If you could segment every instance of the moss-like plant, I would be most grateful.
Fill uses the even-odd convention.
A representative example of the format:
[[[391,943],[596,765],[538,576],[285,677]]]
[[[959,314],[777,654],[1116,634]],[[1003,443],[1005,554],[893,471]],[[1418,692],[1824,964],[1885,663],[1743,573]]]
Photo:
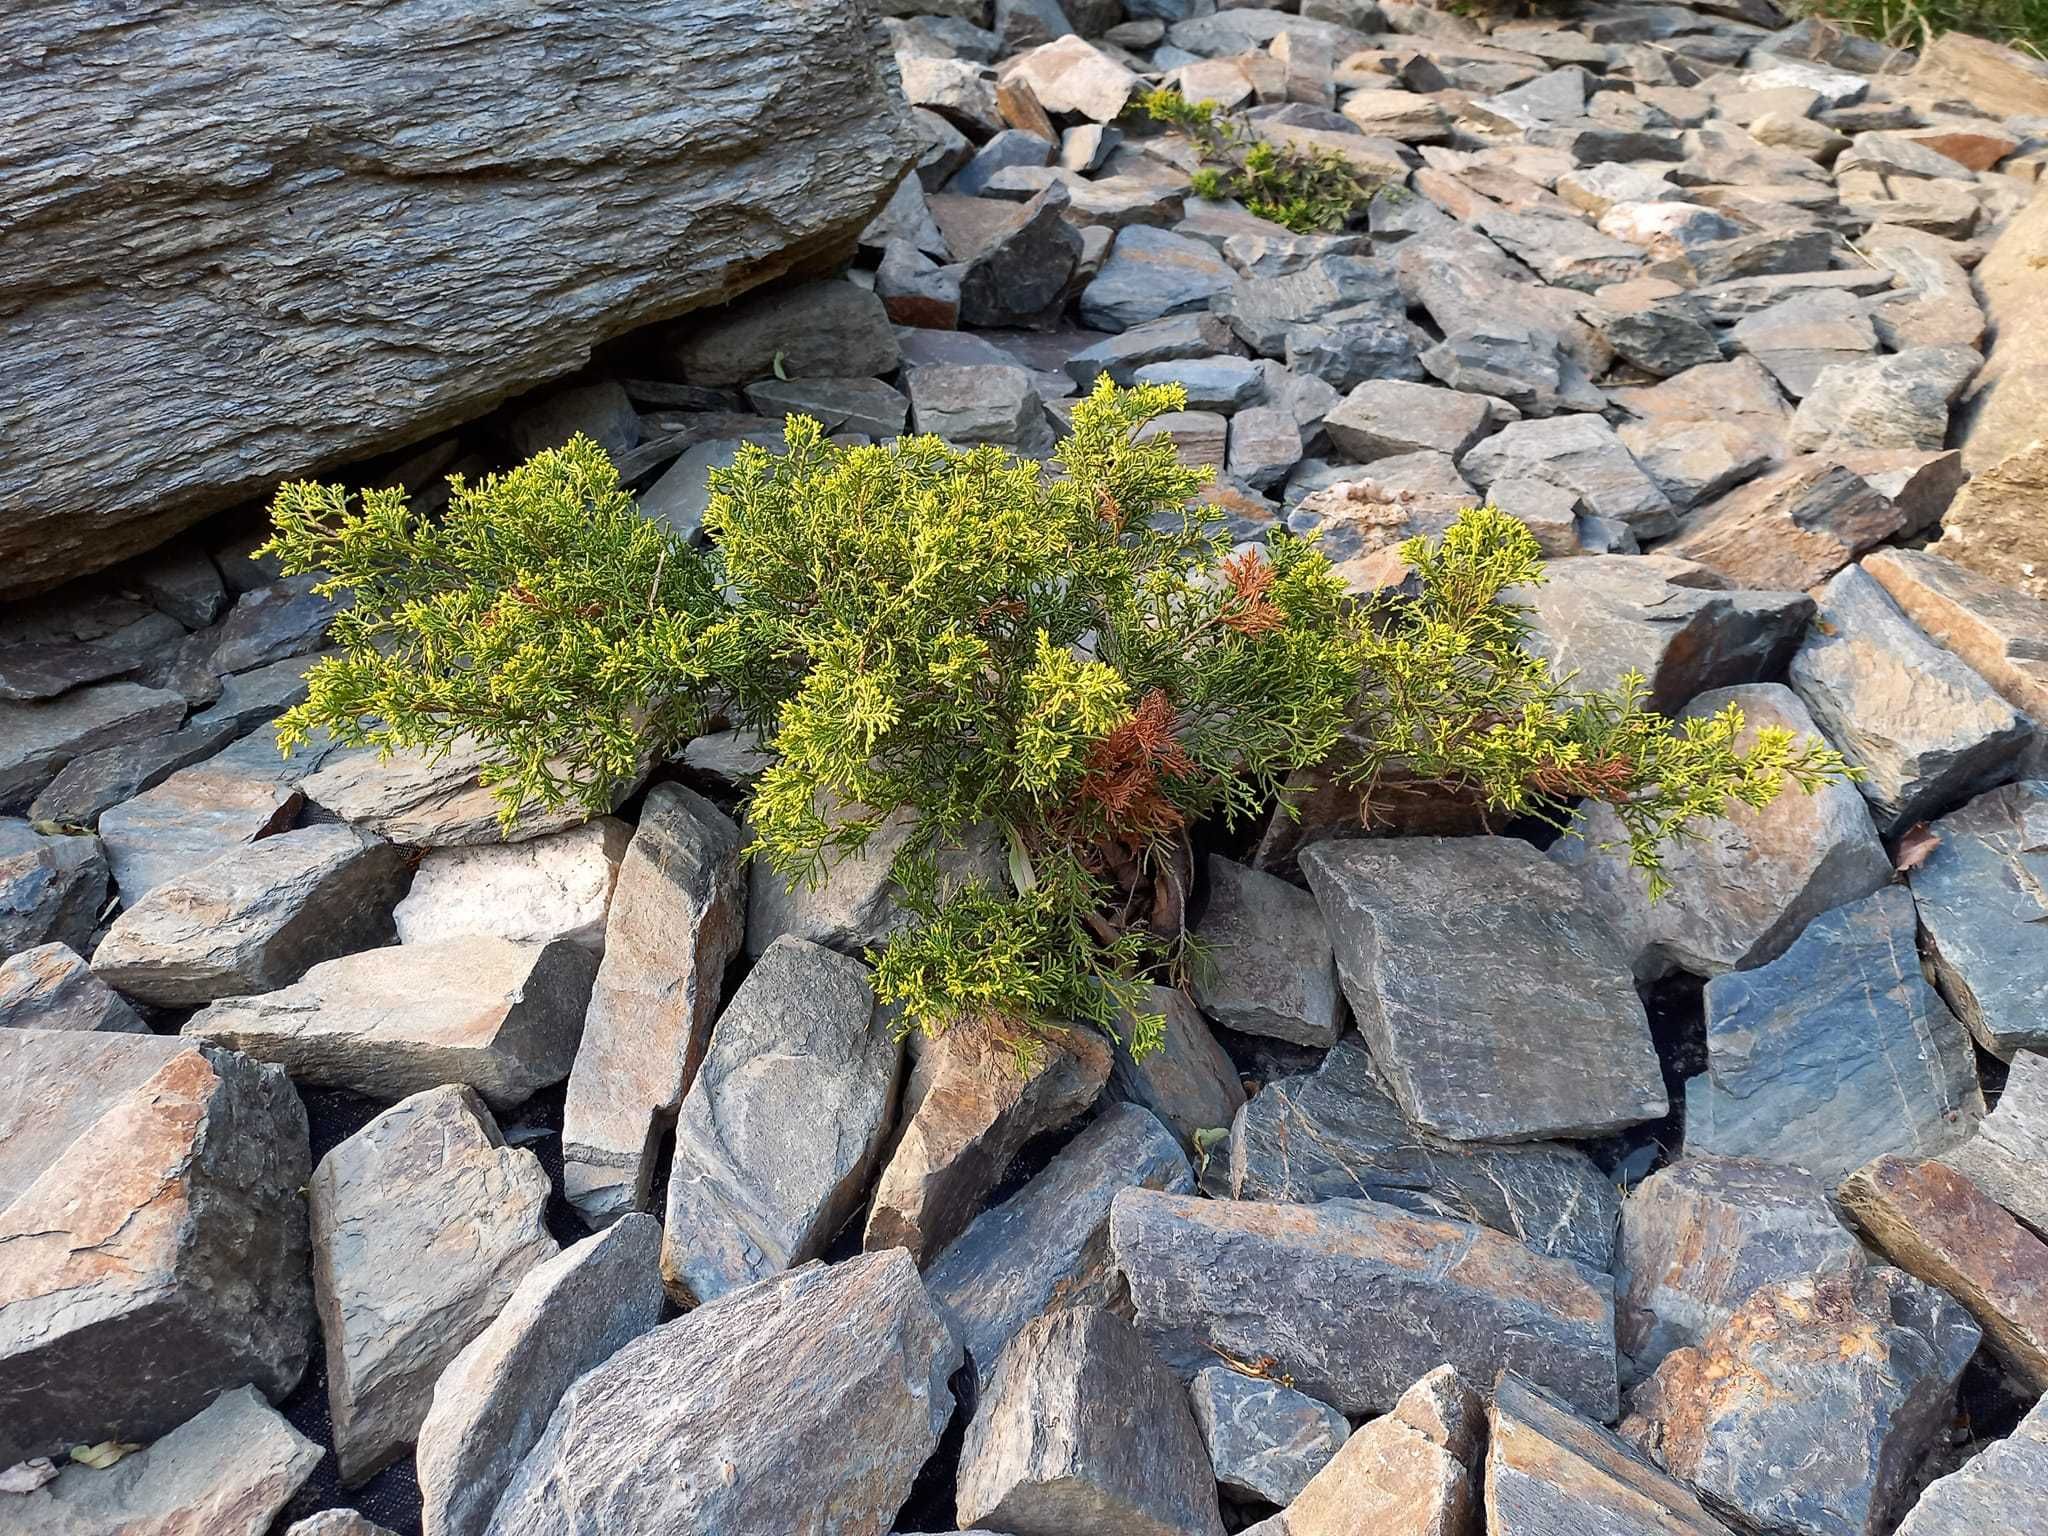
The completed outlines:
[[[1205,163],[1192,177],[1191,190],[1199,197],[1212,200],[1237,199],[1253,215],[1280,224],[1299,234],[1338,231],[1362,214],[1381,187],[1332,150],[1315,150],[1263,140],[1236,118],[1219,112],[1213,102],[1190,102],[1176,90],[1154,89],[1139,95],[1134,106],[1148,118],[1184,133],[1200,152]]]
[[[1834,753],[1769,729],[1739,753],[1735,711],[1679,730],[1641,707],[1639,683],[1612,695],[1577,695],[1519,644],[1524,619],[1501,594],[1540,575],[1540,552],[1526,528],[1489,508],[1465,514],[1439,545],[1409,544],[1418,591],[1354,602],[1313,542],[1276,533],[1264,546],[1234,549],[1167,439],[1137,440],[1144,422],[1185,402],[1178,388],[1117,389],[1105,380],[1077,407],[1054,474],[988,445],[961,452],[929,436],[858,448],[832,445],[814,420],[790,418],[783,454],[751,446],[712,480],[703,551],[636,512],[601,450],[584,438],[476,485],[458,483],[439,521],[411,512],[403,492],[287,484],[276,497],[271,552],[292,572],[325,571],[324,591],[353,598],[280,736],[287,749],[321,727],[346,742],[442,751],[464,736],[483,742],[508,817],[527,804],[608,806],[620,785],[716,715],[753,730],[774,755],[747,807],[756,854],[786,879],[813,880],[907,807],[919,828],[895,869],[913,923],[875,956],[878,994],[927,1032],[971,1016],[1036,1028],[1137,1019],[1133,1050],[1151,1045],[1141,984],[1186,956],[1180,917],[1192,827],[1266,814],[1290,774],[1324,759],[1346,733],[1369,748],[1347,771],[1364,791],[1388,765],[1482,795],[1495,808],[1567,818],[1570,799],[1588,795],[1619,805],[1634,860],[1660,882],[1659,847],[1697,819],[1841,772]],[[933,854],[943,842],[981,835],[1007,853],[1008,880],[942,884]]]

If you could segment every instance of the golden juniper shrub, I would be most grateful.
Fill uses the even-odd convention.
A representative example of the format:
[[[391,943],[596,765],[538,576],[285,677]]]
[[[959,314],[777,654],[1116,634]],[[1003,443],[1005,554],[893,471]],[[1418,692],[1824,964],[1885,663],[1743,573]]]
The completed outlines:
[[[323,728],[345,741],[440,751],[466,736],[484,744],[508,818],[528,802],[608,807],[620,787],[716,715],[753,730],[774,754],[747,806],[755,855],[788,880],[814,880],[906,808],[919,829],[894,869],[913,922],[875,956],[878,995],[926,1032],[972,1016],[1032,1031],[1086,1021],[1148,1050],[1160,1024],[1139,1005],[1148,976],[1177,974],[1188,954],[1173,893],[1185,890],[1188,830],[1265,813],[1294,772],[1364,742],[1348,772],[1364,793],[1389,766],[1481,794],[1497,809],[1565,820],[1578,796],[1617,804],[1635,861],[1660,882],[1658,847],[1701,817],[1842,773],[1838,756],[1775,731],[1736,752],[1737,714],[1677,729],[1642,707],[1639,680],[1614,695],[1578,695],[1519,644],[1525,620],[1503,594],[1541,574],[1529,531],[1491,508],[1466,513],[1439,544],[1408,544],[1420,595],[1353,600],[1313,542],[1276,532],[1263,546],[1234,549],[1167,438],[1137,439],[1144,422],[1185,402],[1178,387],[1116,388],[1105,379],[1076,409],[1053,474],[989,445],[961,451],[928,436],[843,448],[806,417],[789,419],[783,453],[750,446],[712,479],[703,550],[636,512],[604,454],[586,438],[455,493],[440,519],[411,513],[402,493],[289,484],[278,492],[270,552],[349,601],[303,703],[280,722],[286,747]],[[979,836],[1007,851],[1008,880],[941,881],[938,849]]]
[[[1302,234],[1340,230],[1365,210],[1381,186],[1355,169],[1340,153],[1261,140],[1237,118],[1219,112],[1214,102],[1190,102],[1178,90],[1152,89],[1138,96],[1132,106],[1145,117],[1186,134],[1206,162],[1190,179],[1195,196],[1211,200],[1237,199],[1253,214]]]

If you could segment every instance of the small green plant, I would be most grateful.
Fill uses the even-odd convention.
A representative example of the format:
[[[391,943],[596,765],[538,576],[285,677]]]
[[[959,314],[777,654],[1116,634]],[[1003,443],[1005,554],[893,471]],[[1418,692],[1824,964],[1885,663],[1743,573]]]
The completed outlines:
[[[1947,31],[1962,32],[2002,42],[2040,57],[2048,47],[2048,0],[1814,0],[1804,10],[1896,47],[1919,49]]]
[[[287,749],[323,727],[345,742],[442,751],[464,736],[483,742],[508,818],[526,804],[609,806],[617,788],[717,715],[754,730],[774,755],[747,807],[755,854],[788,880],[813,880],[907,808],[918,831],[893,868],[913,922],[875,956],[878,995],[928,1033],[970,1017],[1013,1028],[1015,1039],[1084,1021],[1150,1049],[1159,1026],[1140,1001],[1148,976],[1175,976],[1190,956],[1181,920],[1192,828],[1267,814],[1291,773],[1324,760],[1342,737],[1368,746],[1347,771],[1363,791],[1390,765],[1565,824],[1582,795],[1618,805],[1634,861],[1660,882],[1658,847],[1702,817],[1770,799],[1786,776],[1808,787],[1843,770],[1835,754],[1771,729],[1737,752],[1738,713],[1676,730],[1642,707],[1639,682],[1611,695],[1574,694],[1519,644],[1524,618],[1502,594],[1541,575],[1534,536],[1491,508],[1466,513],[1439,545],[1406,545],[1418,592],[1354,602],[1313,542],[1276,533],[1263,547],[1234,549],[1166,438],[1138,439],[1144,422],[1185,402],[1178,388],[1117,389],[1105,380],[1076,410],[1052,476],[991,446],[958,451],[929,436],[858,448],[830,444],[816,421],[791,417],[782,454],[751,446],[712,479],[705,551],[636,512],[601,450],[584,438],[479,484],[458,483],[441,520],[412,513],[402,492],[287,484],[276,496],[271,554],[353,600],[279,735]],[[942,845],[980,836],[1007,853],[1007,879],[941,880]]]
[[[1175,90],[1155,89],[1141,94],[1136,105],[1148,118],[1184,133],[1198,148],[1206,163],[1194,173],[1190,187],[1197,197],[1212,200],[1236,199],[1255,215],[1303,234],[1340,230],[1365,210],[1380,186],[1363,176],[1338,153],[1277,144],[1260,138],[1237,118],[1219,113],[1213,102],[1191,102]]]

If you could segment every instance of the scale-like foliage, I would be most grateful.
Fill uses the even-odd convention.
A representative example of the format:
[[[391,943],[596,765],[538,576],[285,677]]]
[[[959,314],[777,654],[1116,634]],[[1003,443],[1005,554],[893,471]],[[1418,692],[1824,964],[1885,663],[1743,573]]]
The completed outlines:
[[[1642,707],[1639,683],[1612,695],[1576,695],[1520,644],[1524,619],[1502,594],[1541,575],[1528,530],[1489,508],[1467,513],[1438,545],[1407,545],[1420,594],[1354,602],[1313,542],[1282,535],[1235,551],[1168,438],[1139,439],[1144,422],[1185,402],[1178,388],[1117,389],[1105,380],[1077,409],[1051,475],[992,446],[958,451],[931,437],[843,448],[808,419],[791,418],[782,454],[751,446],[712,478],[704,550],[637,514],[604,454],[585,438],[454,494],[440,520],[413,515],[401,492],[284,486],[270,551],[352,601],[333,631],[340,654],[313,669],[308,700],[281,723],[286,747],[322,726],[344,740],[441,751],[465,736],[484,743],[508,817],[529,801],[609,806],[616,789],[715,715],[752,729],[774,754],[747,807],[756,854],[787,879],[814,880],[907,807],[919,830],[896,870],[913,923],[876,956],[878,994],[926,1031],[969,1015],[1015,1022],[1017,1039],[1082,1020],[1150,1046],[1158,1025],[1137,1007],[1146,976],[1186,960],[1177,907],[1190,828],[1265,813],[1292,773],[1326,759],[1341,738],[1367,747],[1350,771],[1365,793],[1386,768],[1480,792],[1498,810],[1559,818],[1579,796],[1617,803],[1635,861],[1659,882],[1658,847],[1695,820],[1842,772],[1831,751],[1770,731],[1738,753],[1736,713],[1677,729]],[[939,846],[992,837],[1008,852],[1007,886],[939,879]]]

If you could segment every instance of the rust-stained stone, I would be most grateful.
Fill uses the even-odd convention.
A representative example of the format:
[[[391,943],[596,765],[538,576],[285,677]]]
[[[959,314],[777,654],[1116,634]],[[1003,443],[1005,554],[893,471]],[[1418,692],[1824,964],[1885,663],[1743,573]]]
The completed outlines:
[[[1804,456],[1702,507],[1659,552],[1704,564],[1743,587],[1796,591],[1812,588],[1900,529],[1906,519],[1893,503],[1855,474],[1825,456]]]
[[[0,1027],[29,1027],[57,1030],[106,1030],[146,1034],[148,1027],[132,1008],[95,975],[84,960],[63,943],[49,943],[20,951],[0,963]]]
[[[1897,1518],[1912,1475],[1949,1426],[1958,1378],[1982,1336],[1965,1311],[1946,1296],[1895,1267],[1880,1266],[1776,1282],[1757,1291],[1698,1345],[1673,1352],[1633,1397],[1621,1432],[1708,1498],[1757,1530],[1796,1536],[1875,1536]]]
[[[1732,1536],[1730,1529],[1711,1516],[1693,1492],[1643,1458],[1610,1431],[1583,1418],[1557,1398],[1511,1373],[1502,1373],[1494,1392],[1486,1470],[1486,1536],[1697,1536]]]
[[[1220,1201],[1127,1188],[1112,1204],[1111,1247],[1130,1287],[1139,1328],[1185,1378],[1222,1356],[1270,1368],[1294,1386],[1352,1415],[1384,1413],[1420,1375],[1446,1362],[1474,1381],[1509,1367],[1553,1388],[1598,1418],[1613,1418],[1617,1404],[1611,1284],[1566,1261],[1542,1258],[1507,1236],[1464,1223],[1429,1219],[1365,1200],[1329,1200],[1313,1206]]]
[[[2037,1392],[2048,1391],[2048,1247],[1959,1172],[1939,1162],[1883,1156],[1854,1172],[1840,1187],[1841,1202],[1871,1240],[1894,1264],[1959,1300],[1983,1328],[1986,1344],[2014,1375]]]
[[[2048,603],[1926,550],[1887,548],[1871,552],[1862,562],[1862,568],[1879,582],[1914,623],[1979,673],[2009,702],[2038,722],[2048,722]]]

